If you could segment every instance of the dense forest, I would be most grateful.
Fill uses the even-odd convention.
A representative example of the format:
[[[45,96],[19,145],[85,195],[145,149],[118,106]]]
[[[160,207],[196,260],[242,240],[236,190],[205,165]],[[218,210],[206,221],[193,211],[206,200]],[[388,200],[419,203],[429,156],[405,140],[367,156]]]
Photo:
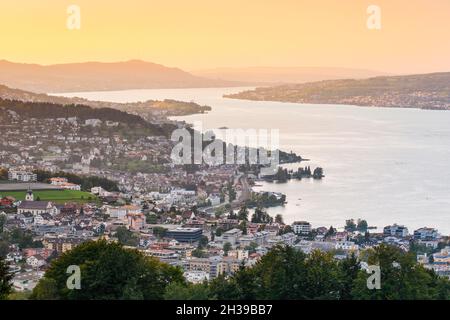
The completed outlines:
[[[82,120],[94,119],[98,119],[102,121],[107,121],[123,123],[129,126],[145,128],[155,135],[163,135],[167,136],[174,128],[173,126],[161,126],[149,123],[141,117],[137,115],[130,114],[126,112],[111,108],[94,108],[84,105],[73,104],[65,105],[43,102],[27,102],[16,100],[0,99],[0,108],[13,111],[23,118],[50,119],[65,118],[70,118],[75,117]]]

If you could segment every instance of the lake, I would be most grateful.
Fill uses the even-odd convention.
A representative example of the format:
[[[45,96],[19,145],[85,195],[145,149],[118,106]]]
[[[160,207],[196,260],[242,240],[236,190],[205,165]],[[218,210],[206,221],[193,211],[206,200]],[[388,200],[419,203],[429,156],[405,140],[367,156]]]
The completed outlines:
[[[325,179],[318,181],[310,180],[292,181],[284,184],[264,183],[254,189],[286,193],[288,203],[283,207],[269,208],[269,214],[281,213],[286,221],[307,220],[315,227],[328,226],[342,227],[348,218],[364,218],[372,226],[382,227],[388,224],[397,223],[406,225],[410,231],[423,226],[435,227],[445,234],[450,234],[450,112],[412,109],[382,108],[247,101],[222,98],[223,94],[238,92],[244,88],[209,88],[205,89],[179,89],[133,90],[110,92],[94,92],[61,94],[67,96],[75,96],[96,100],[120,102],[131,102],[152,99],[174,99],[194,102],[213,107],[210,113],[176,118],[187,122],[202,121],[204,129],[225,127],[232,128],[279,129],[281,149],[295,152],[303,157],[311,160],[300,165],[320,166],[324,168]]]

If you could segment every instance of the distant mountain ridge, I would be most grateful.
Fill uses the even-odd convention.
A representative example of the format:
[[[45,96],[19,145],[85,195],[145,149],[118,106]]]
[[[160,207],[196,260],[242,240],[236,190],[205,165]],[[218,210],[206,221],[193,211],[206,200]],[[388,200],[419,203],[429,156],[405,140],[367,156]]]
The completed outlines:
[[[390,75],[386,73],[372,70],[350,68],[328,67],[243,67],[241,68],[221,68],[198,70],[190,72],[195,75],[212,79],[230,80],[262,84],[276,84],[301,83],[325,80],[342,79],[359,79],[385,75]]]
[[[41,93],[73,92],[82,91],[103,91],[137,89],[187,88],[213,87],[239,86],[243,84],[236,82],[205,78],[196,76],[177,68],[171,68],[158,64],[137,60],[107,63],[101,62],[91,62],[47,65],[15,63],[0,59],[0,83],[11,87]]]

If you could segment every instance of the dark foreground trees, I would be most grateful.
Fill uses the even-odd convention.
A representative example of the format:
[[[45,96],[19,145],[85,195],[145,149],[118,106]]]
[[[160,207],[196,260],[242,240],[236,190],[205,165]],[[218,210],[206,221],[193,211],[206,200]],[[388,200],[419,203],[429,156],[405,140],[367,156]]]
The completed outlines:
[[[406,253],[396,247],[386,245],[382,245],[369,250],[368,255],[368,265],[379,265],[381,272],[381,288],[378,290],[368,290],[366,280],[368,275],[360,272],[354,284],[352,291],[352,295],[354,299],[389,300],[401,300],[450,299],[450,282],[446,279],[437,276],[433,271],[425,269],[422,265],[417,263],[414,254],[410,253]]]
[[[156,258],[147,257],[135,250],[125,249],[119,244],[103,241],[91,242],[84,243],[53,261],[49,269],[34,290],[31,299],[100,299],[104,300],[117,299],[162,299],[167,285],[171,283],[185,283],[181,270],[160,262]],[[67,289],[67,279],[71,276],[67,272],[68,266],[80,266],[81,289]]]
[[[360,268],[360,263],[355,256],[350,256],[343,260],[334,259],[333,254],[315,251],[308,255],[298,251],[291,247],[275,247],[252,268],[243,268],[230,278],[219,277],[210,283],[208,293],[210,299],[273,299],[277,300],[298,299],[321,299],[330,300],[373,299],[399,300],[418,299],[450,299],[450,282],[446,279],[439,277],[433,272],[416,263],[414,256],[394,247],[382,245],[374,249],[370,249],[367,255],[369,265],[379,265],[381,269],[381,290],[368,290],[367,281],[370,274]],[[174,299],[183,297],[172,290],[170,298]],[[184,294],[189,289],[184,289]]]
[[[331,300],[347,297],[352,283],[356,277],[354,270],[359,269],[357,259],[351,258],[344,260],[345,264],[334,259],[332,254],[316,251],[308,255],[291,247],[279,247],[273,249],[266,255],[252,268],[243,268],[228,280],[220,277],[211,282],[211,295],[216,299],[280,299],[285,300],[290,299],[294,300],[301,299],[324,299]]]
[[[252,267],[242,267],[231,277],[220,276],[208,283],[190,284],[184,281],[181,270],[145,256],[135,250],[123,249],[120,244],[109,244],[104,241],[85,243],[55,260],[46,274],[35,289],[31,298],[40,299],[163,299],[192,300],[217,299],[221,300],[236,299],[294,299],[316,299],[337,300],[360,299],[450,299],[450,282],[417,264],[413,255],[391,246],[382,245],[368,251],[364,256],[368,265],[379,265],[381,269],[381,289],[368,289],[367,280],[370,275],[361,269],[360,261],[353,255],[341,260],[336,260],[332,253],[317,251],[307,254],[288,246],[276,246],[257,263]],[[69,290],[66,285],[67,278],[71,275],[65,272],[70,265],[79,265],[81,270],[81,290]]]
[[[11,292],[11,282],[12,276],[10,272],[9,271],[9,267],[5,260],[1,257],[0,258],[0,300],[8,299],[7,298],[8,296]]]

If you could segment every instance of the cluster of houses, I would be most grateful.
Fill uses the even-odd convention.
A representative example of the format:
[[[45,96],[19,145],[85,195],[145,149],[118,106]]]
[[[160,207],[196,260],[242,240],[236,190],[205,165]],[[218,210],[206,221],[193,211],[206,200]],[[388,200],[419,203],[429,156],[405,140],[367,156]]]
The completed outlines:
[[[11,244],[7,258],[15,275],[14,286],[16,290],[31,290],[43,275],[52,259],[86,241],[103,238],[109,241],[118,241],[117,232],[120,227],[133,235],[136,241],[132,246],[147,255],[183,269],[186,279],[191,282],[200,282],[213,279],[220,275],[230,275],[243,266],[252,266],[275,245],[288,245],[307,253],[317,250],[332,252],[338,260],[352,253],[358,255],[360,251],[384,243],[396,246],[408,252],[412,242],[429,249],[417,256],[418,261],[443,276],[450,276],[450,249],[436,229],[424,227],[411,232],[404,226],[395,224],[384,227],[382,232],[365,233],[357,231],[336,230],[323,227],[313,228],[308,221],[296,221],[289,225],[274,222],[260,223],[239,220],[226,213],[219,215],[200,207],[194,209],[192,204],[198,202],[199,192],[174,187],[166,192],[152,192],[132,198],[121,192],[109,192],[100,187],[94,187],[91,192],[103,199],[102,203],[73,203],[59,204],[35,199],[33,191],[29,188],[23,201],[17,201],[11,197],[0,198],[0,214],[6,215],[5,230],[12,230],[16,228],[32,234],[34,242],[40,243],[40,248],[19,248],[16,243]],[[210,207],[223,203],[219,189],[204,187],[203,199]],[[49,182],[56,187],[66,187],[68,182],[63,178],[54,178]],[[16,209],[1,213],[2,208]],[[205,190],[218,192],[209,193]]]
[[[5,114],[8,118],[8,126],[0,127],[4,147],[0,152],[0,166],[9,170],[9,180],[20,182],[36,182],[37,176],[32,172],[37,169],[52,172],[58,172],[62,171],[74,174],[103,177],[114,181],[118,184],[121,191],[134,196],[152,192],[166,192],[174,188],[195,185],[208,194],[218,193],[221,187],[233,177],[237,166],[233,165],[212,167],[200,165],[197,171],[188,173],[184,168],[173,166],[170,155],[175,143],[164,136],[144,136],[132,140],[122,135],[115,133],[113,129],[118,124],[98,119],[91,119],[83,120],[75,117],[71,118],[47,119],[22,118],[17,114],[8,110]],[[61,188],[73,190],[79,190],[77,185],[71,184],[63,180],[56,180],[51,183]],[[173,202],[179,202],[185,200],[174,197]],[[177,121],[171,123],[178,125]]]
[[[63,253],[71,250],[82,242],[102,238],[111,241],[119,241],[115,234],[121,228],[134,235],[137,240],[133,246],[147,255],[183,269],[187,281],[200,282],[213,279],[222,274],[230,275],[243,266],[252,266],[275,245],[288,245],[307,253],[317,250],[332,252],[337,259],[383,243],[388,243],[397,246],[406,251],[410,249],[411,241],[430,249],[429,253],[418,254],[418,261],[443,276],[450,276],[450,246],[442,246],[443,239],[436,229],[426,227],[415,230],[411,235],[405,226],[395,224],[384,227],[383,232],[364,235],[360,232],[340,231],[323,227],[313,228],[308,221],[297,221],[289,225],[274,222],[266,223],[254,223],[230,218],[225,214],[219,217],[196,210],[188,210],[173,212],[169,214],[159,210],[153,203],[141,203],[137,200],[122,205],[114,204],[82,204],[68,203],[61,205],[46,201],[35,201],[33,191],[29,190],[24,201],[15,202],[18,211],[6,214],[5,230],[17,228],[32,233],[34,241],[42,244],[37,248],[20,248],[15,244],[11,244],[7,259],[15,275],[14,286],[16,290],[30,290],[43,275],[51,260]],[[146,220],[153,215],[160,217],[151,224]],[[104,192],[100,187],[93,191]],[[6,203],[11,204],[10,200],[1,199]]]

